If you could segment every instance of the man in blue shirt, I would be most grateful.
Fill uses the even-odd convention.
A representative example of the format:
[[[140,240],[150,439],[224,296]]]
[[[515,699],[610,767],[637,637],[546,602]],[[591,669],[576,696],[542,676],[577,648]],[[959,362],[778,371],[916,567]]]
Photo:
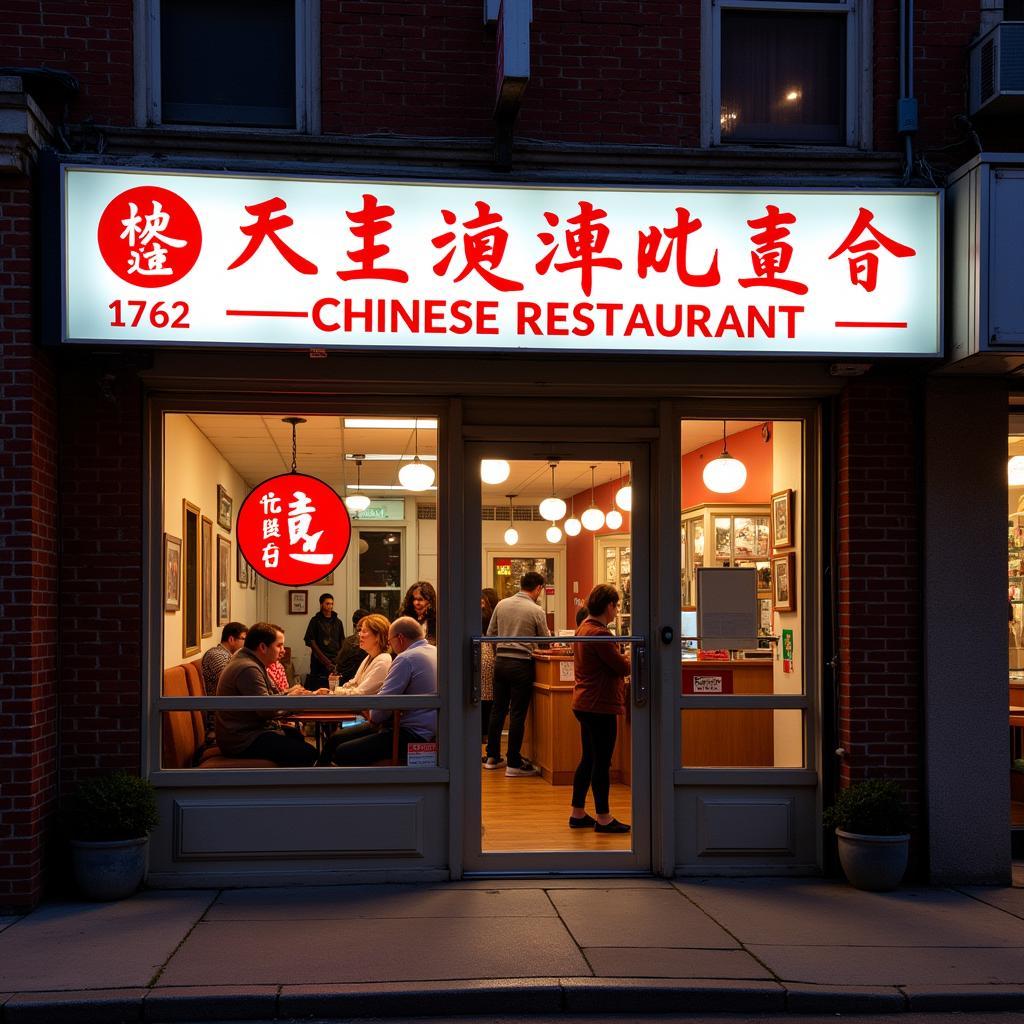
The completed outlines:
[[[426,641],[421,625],[412,617],[400,617],[390,625],[389,644],[395,656],[379,694],[383,696],[399,694],[424,695],[437,693],[437,649]],[[392,712],[388,710],[372,710],[369,724],[342,730],[331,738],[320,763],[347,766],[369,765],[391,757],[393,735]],[[403,760],[409,743],[429,742],[435,740],[437,728],[437,709],[402,710],[399,731],[399,748]]]

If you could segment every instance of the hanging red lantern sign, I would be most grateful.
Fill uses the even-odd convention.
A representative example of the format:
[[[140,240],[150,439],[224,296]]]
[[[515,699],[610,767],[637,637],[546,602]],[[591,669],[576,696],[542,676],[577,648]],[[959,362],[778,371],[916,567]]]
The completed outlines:
[[[287,586],[304,586],[315,582],[332,572],[345,557],[351,538],[351,521],[342,499],[329,485],[314,477],[290,472],[265,480],[247,495],[239,511],[237,525],[238,543],[243,555],[256,572],[271,582]]]

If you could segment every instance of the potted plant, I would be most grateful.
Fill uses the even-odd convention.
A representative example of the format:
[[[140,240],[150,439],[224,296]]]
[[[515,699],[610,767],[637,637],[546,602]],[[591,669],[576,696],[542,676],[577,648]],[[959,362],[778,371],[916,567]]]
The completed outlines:
[[[156,791],[148,780],[121,771],[88,778],[80,782],[66,803],[63,814],[64,825],[71,844],[73,874],[80,891],[88,899],[106,901],[124,898],[134,892],[141,883],[145,872],[148,836],[158,822]]]
[[[825,826],[835,827],[840,862],[848,880],[855,887],[871,891],[890,891],[898,886],[906,869],[909,849],[908,815],[901,790],[895,782],[884,780],[869,780],[854,784],[839,792],[834,805],[825,814]]]

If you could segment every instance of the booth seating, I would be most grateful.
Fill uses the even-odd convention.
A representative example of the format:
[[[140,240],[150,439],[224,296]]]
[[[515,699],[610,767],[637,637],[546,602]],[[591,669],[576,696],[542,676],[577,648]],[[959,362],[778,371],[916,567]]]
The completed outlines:
[[[162,767],[166,769],[204,768],[246,768],[277,767],[276,763],[267,759],[229,757],[222,754],[217,746],[203,747],[206,737],[205,717],[199,709],[187,711],[163,712],[161,716],[162,744]],[[163,674],[163,695],[169,697],[205,696],[199,660],[166,668]],[[197,753],[200,749],[199,762],[196,766]]]

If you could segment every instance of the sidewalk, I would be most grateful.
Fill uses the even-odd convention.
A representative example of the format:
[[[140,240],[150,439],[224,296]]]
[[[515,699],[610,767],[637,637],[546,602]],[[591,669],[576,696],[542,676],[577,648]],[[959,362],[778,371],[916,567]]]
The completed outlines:
[[[858,1012],[1024,1010],[1024,869],[1017,865],[1014,888],[904,888],[892,894],[866,894],[835,881],[767,879],[656,880],[564,879],[470,881],[447,884],[145,892],[118,904],[50,904],[23,918],[0,918],[0,999],[3,1024],[138,1021],[262,1020],[325,1017],[543,1013]]]

